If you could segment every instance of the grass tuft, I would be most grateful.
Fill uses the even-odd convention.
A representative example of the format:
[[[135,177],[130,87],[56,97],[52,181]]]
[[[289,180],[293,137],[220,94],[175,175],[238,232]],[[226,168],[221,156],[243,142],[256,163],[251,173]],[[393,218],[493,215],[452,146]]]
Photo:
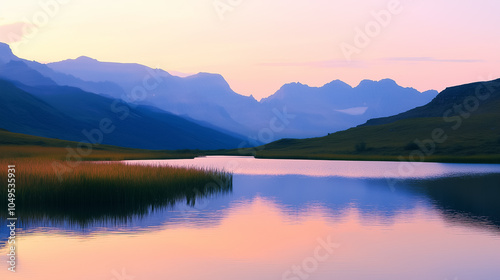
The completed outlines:
[[[223,171],[161,166],[142,166],[128,165],[118,162],[106,162],[102,163],[80,162],[70,171],[63,173],[60,180],[52,166],[54,161],[41,158],[31,158],[33,159],[0,160],[0,181],[7,182],[7,165],[16,164],[16,207],[18,217],[25,222],[31,220],[39,220],[49,216],[54,219],[67,220],[83,225],[99,220],[111,218],[126,219],[134,215],[143,215],[153,210],[171,206],[180,201],[186,201],[193,206],[198,198],[232,191],[232,175]],[[0,208],[7,209],[7,188],[0,188],[0,203]]]

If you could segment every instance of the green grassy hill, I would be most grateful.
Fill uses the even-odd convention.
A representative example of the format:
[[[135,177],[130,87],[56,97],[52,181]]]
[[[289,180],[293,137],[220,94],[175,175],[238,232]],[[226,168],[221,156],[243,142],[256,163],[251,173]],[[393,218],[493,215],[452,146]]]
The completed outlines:
[[[339,132],[323,137],[307,139],[283,139],[258,148],[254,153],[257,157],[276,158],[337,159],[368,160],[393,160],[459,162],[500,162],[500,80],[471,84],[447,89],[438,95],[433,101],[426,105],[393,117],[371,120],[364,125]],[[249,149],[244,152],[253,152]]]
[[[107,145],[101,145],[93,146],[89,154],[84,155],[78,150],[79,146],[78,142],[47,138],[17,133],[13,133],[0,128],[0,159],[45,158],[43,159],[66,160],[69,154],[72,154],[71,160],[79,159],[87,161],[94,160],[115,160],[138,159],[158,159],[181,158],[192,158],[197,155],[196,151],[189,151],[185,150],[175,151],[161,151],[134,149]],[[81,158],[74,158],[75,154]],[[86,147],[79,147],[84,149]]]

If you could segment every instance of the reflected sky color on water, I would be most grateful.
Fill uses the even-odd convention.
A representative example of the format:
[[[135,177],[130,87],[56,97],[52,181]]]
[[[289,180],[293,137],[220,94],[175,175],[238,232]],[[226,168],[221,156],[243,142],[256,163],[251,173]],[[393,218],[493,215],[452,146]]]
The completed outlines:
[[[500,164],[454,164],[409,162],[367,161],[342,161],[308,160],[264,159],[257,159],[253,157],[245,157],[209,156],[207,157],[199,157],[194,159],[168,160],[151,160],[125,161],[130,164],[153,165],[167,165],[188,167],[211,168],[222,169],[236,174],[259,175],[300,175],[320,177],[334,177],[332,176],[355,178],[424,178],[441,177],[472,174],[500,173]]]
[[[181,202],[172,207],[120,222],[101,222],[84,228],[47,219],[34,221],[24,229],[19,229],[18,270],[16,274],[8,272],[5,264],[7,249],[4,244],[0,246],[0,260],[4,268],[0,270],[0,279],[133,279],[244,279],[317,279],[321,280],[340,279],[437,279],[496,279],[500,274],[498,263],[500,256],[500,215],[495,200],[499,195],[500,173],[494,173],[498,165],[471,165],[425,164],[424,169],[417,171],[420,177],[397,180],[391,189],[384,176],[376,176],[374,169],[385,172],[389,167],[377,167],[371,162],[324,163],[319,174],[336,166],[344,166],[331,176],[311,175],[309,170],[324,161],[287,161],[288,166],[303,166],[304,174],[281,174],[279,170],[271,170],[279,164],[274,160],[256,160],[258,164],[251,162],[255,171],[266,170],[280,175],[245,174],[238,172],[234,175],[232,192],[211,195],[197,200],[193,207]],[[345,174],[362,174],[368,165],[370,178]],[[210,158],[210,160],[229,162],[235,158]],[[190,161],[198,167],[200,159]],[[336,245],[325,249],[329,242]],[[6,236],[6,230],[1,229],[2,236]]]

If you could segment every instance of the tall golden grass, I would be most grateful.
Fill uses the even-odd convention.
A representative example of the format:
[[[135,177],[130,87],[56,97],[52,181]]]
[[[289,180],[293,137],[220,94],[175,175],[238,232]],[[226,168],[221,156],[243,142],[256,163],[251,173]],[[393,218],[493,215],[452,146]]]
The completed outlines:
[[[69,220],[83,225],[93,221],[105,218],[126,218],[132,215],[141,215],[155,209],[172,205],[181,200],[185,200],[192,205],[198,198],[232,190],[232,175],[223,171],[161,166],[133,166],[118,162],[64,162],[51,160],[44,158],[0,159],[0,182],[4,182],[5,186],[0,189],[0,209],[4,209],[1,213],[5,213],[7,209],[7,165],[16,165],[16,210],[20,219],[29,220],[45,218]],[[67,168],[58,175],[54,169],[54,163]]]

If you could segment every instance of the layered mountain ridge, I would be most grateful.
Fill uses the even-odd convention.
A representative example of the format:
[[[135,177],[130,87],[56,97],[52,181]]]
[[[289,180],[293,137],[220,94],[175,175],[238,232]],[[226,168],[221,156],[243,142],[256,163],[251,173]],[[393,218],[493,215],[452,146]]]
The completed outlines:
[[[133,109],[152,111],[156,108],[171,118],[176,117],[200,127],[206,128],[229,137],[233,143],[236,138],[239,145],[256,145],[284,138],[301,138],[316,137],[362,124],[372,118],[387,117],[426,104],[438,94],[434,91],[420,92],[414,89],[401,87],[395,81],[388,79],[377,81],[364,80],[355,88],[337,79],[320,87],[312,87],[299,83],[286,84],[274,94],[259,101],[251,96],[240,95],[233,91],[227,81],[220,74],[200,73],[185,77],[174,76],[161,69],[153,69],[143,65],[131,63],[101,62],[95,59],[83,56],[54,63],[43,64],[18,58],[11,51],[7,44],[0,44],[0,78],[6,81],[10,81],[21,90],[60,110],[73,107],[73,117],[79,120],[77,105],[69,106],[73,99],[83,102],[92,102],[96,100],[93,94],[106,98],[106,102],[113,102],[119,100]],[[156,144],[152,146],[128,143],[116,139],[107,144],[126,145],[136,147],[173,148],[178,147],[201,148],[234,148],[235,144],[227,145],[164,145]],[[69,88],[77,88],[86,93],[79,92]],[[100,112],[104,117],[108,113]],[[135,123],[140,127],[145,125]]]

